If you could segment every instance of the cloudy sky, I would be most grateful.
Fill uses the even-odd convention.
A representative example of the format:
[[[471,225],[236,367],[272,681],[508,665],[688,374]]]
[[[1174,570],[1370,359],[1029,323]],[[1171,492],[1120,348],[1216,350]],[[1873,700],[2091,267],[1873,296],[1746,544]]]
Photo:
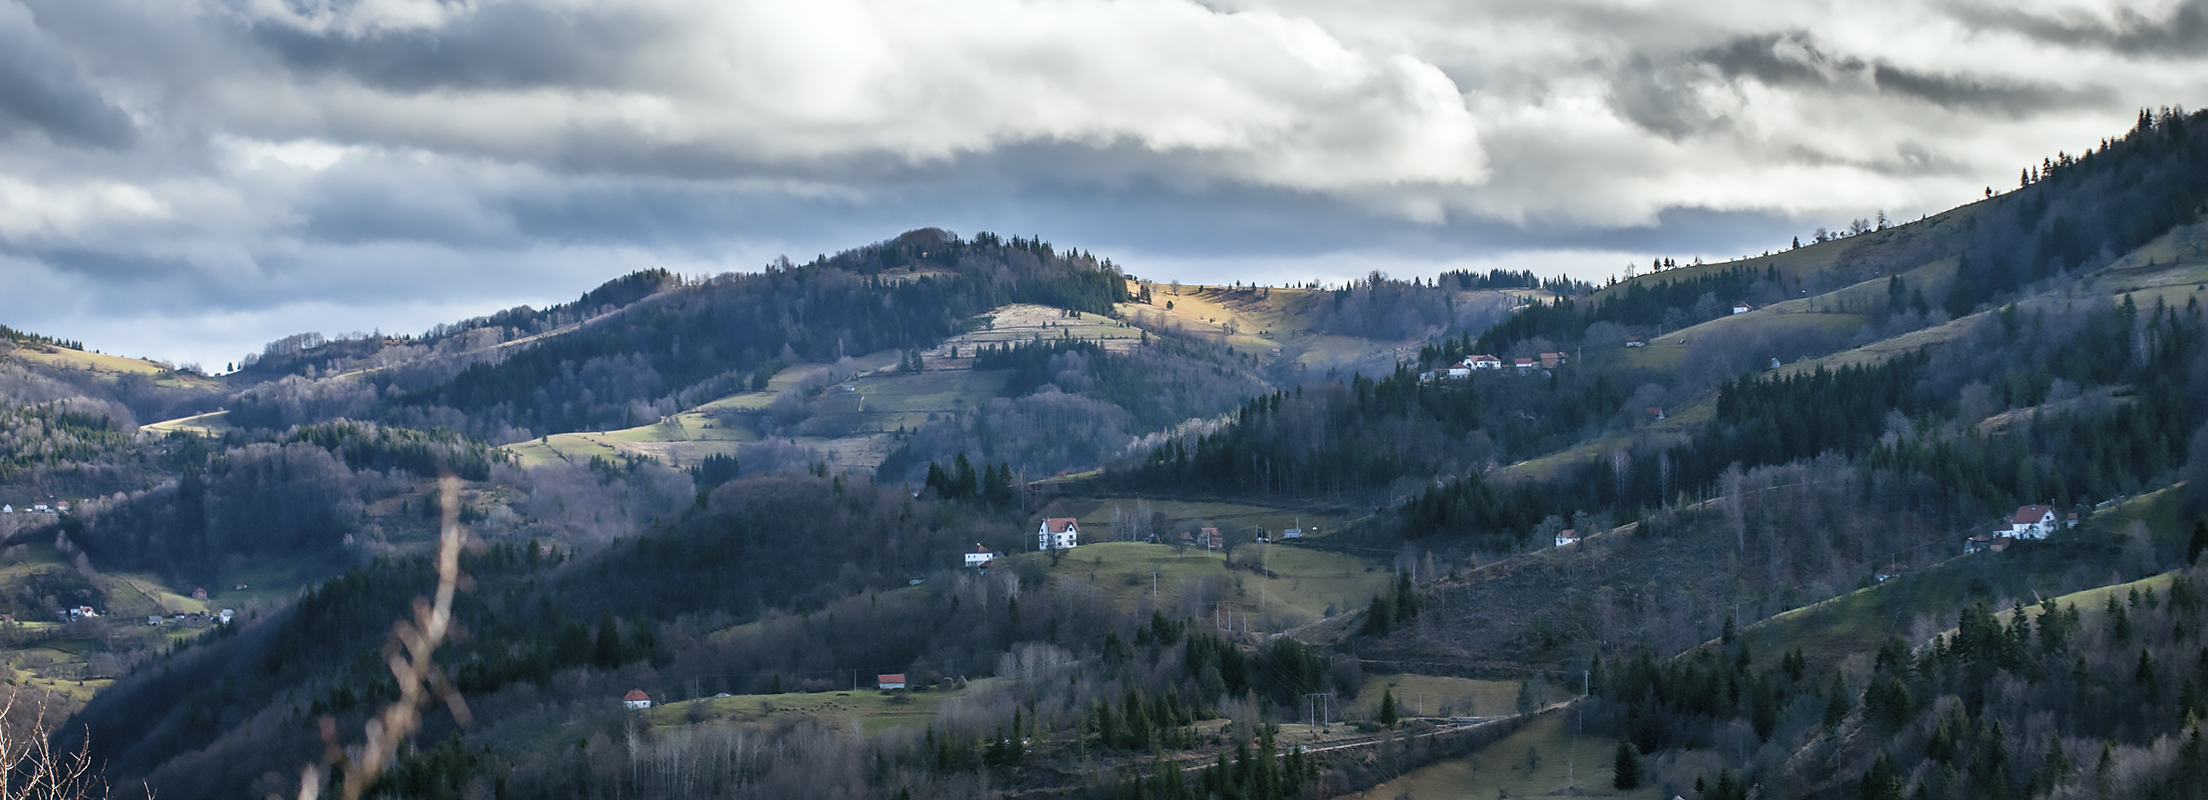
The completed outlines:
[[[560,302],[620,273],[656,265],[691,274],[753,269],[782,253],[800,260],[923,226],[1032,235],[1109,256],[1145,277],[1279,282],[1501,266],[1600,278],[1657,255],[1722,257],[1780,247],[1792,236],[1879,212],[1910,220],[2013,184],[2022,165],[2123,132],[2142,106],[2208,104],[2208,1],[1867,0],[1863,2],[1485,0],[878,0],[0,0],[0,321],[116,352],[219,366],[285,333],[410,331],[515,305]]]

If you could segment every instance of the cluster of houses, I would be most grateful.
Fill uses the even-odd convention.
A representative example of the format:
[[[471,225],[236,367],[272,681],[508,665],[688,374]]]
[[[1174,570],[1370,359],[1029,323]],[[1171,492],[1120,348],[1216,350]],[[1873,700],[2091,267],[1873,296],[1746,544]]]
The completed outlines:
[[[1419,377],[1423,383],[1441,379],[1458,380],[1470,379],[1475,372],[1486,371],[1501,372],[1507,368],[1519,374],[1525,374],[1537,369],[1551,370],[1568,364],[1568,354],[1563,352],[1543,352],[1536,358],[1515,358],[1508,363],[1492,355],[1484,354],[1468,355],[1458,363],[1422,372]]]
[[[1076,517],[1045,518],[1038,527],[1036,543],[1039,550],[1060,550],[1076,548],[1080,543],[1080,533]],[[1222,550],[1227,542],[1223,534],[1217,527],[1204,527],[1195,532],[1182,532],[1178,534],[1178,543],[1185,547],[1202,547],[1208,550]],[[984,570],[1001,554],[977,542],[973,548],[962,555],[963,566]],[[1282,540],[1302,539],[1305,535],[1305,529],[1299,527],[1282,530],[1278,538]],[[1157,534],[1152,534],[1145,539],[1150,543],[1157,544],[1170,543]],[[1259,535],[1254,541],[1271,542],[1268,538]]]
[[[72,505],[64,500],[53,504],[41,503],[34,504],[23,509],[24,513],[48,515],[57,515],[69,513]],[[0,514],[15,514],[18,510],[11,504],[0,504]]]
[[[2068,529],[2076,527],[2079,521],[2077,513],[2070,513],[2058,521],[2055,509],[2050,505],[2025,505],[2018,508],[2005,526],[1998,526],[1988,533],[1974,535],[1965,542],[1964,553],[1973,553],[1985,550],[2000,552],[2006,549],[2012,542],[2020,540],[2045,540],[2056,528]]]
[[[228,625],[234,620],[235,612],[231,609],[223,609],[217,613],[178,612],[166,617],[158,615],[148,615],[147,622],[148,626],[176,625],[191,628],[201,628],[213,624]]]

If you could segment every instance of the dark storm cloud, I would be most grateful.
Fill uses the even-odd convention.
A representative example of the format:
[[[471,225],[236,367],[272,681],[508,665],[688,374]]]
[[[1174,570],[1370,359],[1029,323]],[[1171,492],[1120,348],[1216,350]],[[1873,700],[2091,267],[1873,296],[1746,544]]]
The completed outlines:
[[[2148,15],[2129,8],[2113,8],[2105,15],[2094,15],[2075,8],[2043,12],[2023,6],[2000,3],[1967,5],[1958,9],[1955,16],[1977,27],[2015,32],[2044,43],[2083,49],[2101,50],[2129,57],[2148,55],[2163,58],[2197,59],[2208,50],[2208,0],[2184,0],[2164,15]]]
[[[307,76],[339,75],[381,88],[408,93],[445,89],[607,88],[621,85],[631,72],[636,54],[668,38],[670,19],[657,19],[619,9],[560,9],[531,5],[490,5],[426,36],[420,31],[380,30],[357,33],[270,22],[250,26],[250,40],[278,57],[284,66]]]
[[[0,5],[0,134],[35,130],[58,142],[71,145],[111,148],[125,146],[133,139],[133,125],[128,115],[107,102],[95,88],[88,84],[72,56],[39,28],[31,14],[20,6]]]
[[[1742,36],[1668,60],[1640,56],[1616,70],[1611,89],[1612,103],[1623,115],[1652,132],[1676,140],[1728,124],[1727,115],[1707,109],[1696,97],[1707,90],[1736,91],[1741,80],[1812,95],[1883,95],[1927,103],[1947,110],[2019,118],[2051,110],[2097,107],[2110,95],[2106,88],[2085,83],[2066,86],[2043,82],[1930,71],[1830,53],[1806,30]]]
[[[1883,0],[1837,9],[1731,0],[1644,6],[1574,0],[1340,4],[1301,0],[824,0],[803,4],[726,0],[0,0],[0,278],[70,300],[1,310],[0,322],[85,338],[174,319],[178,346],[207,361],[298,330],[408,329],[523,303],[559,302],[619,272],[656,265],[693,273],[756,267],[779,253],[802,259],[925,226],[1037,236],[1111,256],[1143,275],[1205,280],[1207,268],[1252,278],[1278,262],[1283,280],[1358,275],[1367,260],[1401,274],[1487,260],[1596,278],[1632,259],[1749,254],[1883,208],[1897,216],[1952,206],[2057,149],[2075,150],[2128,125],[2132,108],[2181,102],[2205,87],[2200,1],[2160,17]],[[2099,53],[2067,70],[2046,61],[2082,48]]]

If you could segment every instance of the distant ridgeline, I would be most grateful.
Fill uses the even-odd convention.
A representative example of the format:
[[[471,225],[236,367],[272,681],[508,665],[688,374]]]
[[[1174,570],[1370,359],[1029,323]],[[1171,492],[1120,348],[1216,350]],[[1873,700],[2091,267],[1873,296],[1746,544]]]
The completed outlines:
[[[1988,199],[1965,226],[1933,228],[1915,242],[1889,253],[1904,269],[1948,257],[1959,258],[1957,277],[1937,305],[1951,317],[1962,317],[2036,281],[2102,265],[2203,214],[2208,195],[2208,110],[2187,114],[2166,109],[2159,114],[2142,111],[2134,129],[2081,155],[2059,154],[2024,170],[2017,190]],[[1460,343],[1428,355],[1442,360],[1472,352],[1501,353],[1514,344],[1541,336],[1561,346],[1580,341],[1595,322],[1674,329],[1724,316],[1734,301],[1764,302],[1788,296],[1777,269],[1735,268],[1678,279],[1643,279],[1591,306],[1562,298],[1550,303],[1534,303],[1472,341]]]
[[[982,233],[966,240],[939,229],[925,229],[801,265],[782,260],[760,272],[685,281],[660,270],[634,274],[607,284],[569,305],[538,312],[520,309],[431,331],[431,338],[498,324],[536,332],[623,308],[619,324],[587,325],[546,339],[500,360],[441,374],[382,370],[366,376],[376,391],[371,409],[338,406],[316,419],[364,415],[408,427],[457,427],[478,435],[515,428],[537,434],[633,426],[689,404],[750,389],[754,372],[776,361],[826,362],[883,350],[925,348],[964,331],[972,317],[1005,304],[1027,302],[1105,314],[1126,297],[1125,279],[1114,267],[1084,252],[1055,250],[1048,242]],[[300,407],[297,398],[246,396],[232,409],[235,422],[274,428],[310,420],[286,417],[284,407]]]
[[[680,280],[665,268],[654,268],[633,273],[608,282],[582,296],[577,301],[538,310],[525,305],[494,314],[450,324],[437,324],[420,336],[369,334],[357,334],[329,339],[318,333],[303,333],[281,338],[266,345],[261,353],[247,355],[236,367],[236,372],[243,377],[267,379],[301,372],[309,366],[327,370],[334,364],[370,356],[392,344],[431,345],[468,332],[485,329],[506,329],[518,337],[542,333],[631,304],[660,290],[680,284]]]
[[[84,348],[81,342],[57,338],[18,330],[4,325],[0,325],[0,337],[22,344],[46,345],[82,351]]]

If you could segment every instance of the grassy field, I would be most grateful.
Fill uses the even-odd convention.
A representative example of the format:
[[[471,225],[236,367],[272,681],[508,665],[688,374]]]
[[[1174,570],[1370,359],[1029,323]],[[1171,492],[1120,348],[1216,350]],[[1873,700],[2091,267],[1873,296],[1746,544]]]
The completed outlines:
[[[654,728],[669,728],[715,720],[749,723],[796,717],[830,720],[872,732],[892,728],[925,728],[945,702],[975,690],[988,681],[976,681],[964,690],[936,689],[914,692],[883,693],[870,687],[854,691],[744,695],[658,704],[643,715]]]
[[[1453,677],[1410,674],[1369,675],[1359,695],[1348,703],[1348,708],[1363,718],[1376,718],[1385,693],[1392,690],[1402,716],[1474,716],[1491,717],[1514,713],[1520,682],[1466,679]]]
[[[1127,497],[1103,497],[1099,498],[1065,498],[1052,502],[1041,515],[1047,517],[1076,517],[1090,541],[1110,538],[1114,509],[1130,519],[1146,507],[1151,514],[1164,514],[1168,531],[1192,531],[1202,527],[1218,527],[1225,531],[1237,531],[1247,539],[1256,525],[1262,527],[1271,535],[1300,526],[1309,534],[1316,535],[1336,531],[1348,520],[1337,511],[1329,509],[1303,509],[1223,502],[1162,500]]]
[[[892,350],[853,360],[861,374],[826,390],[814,400],[814,413],[792,436],[797,443],[826,452],[842,469],[872,469],[890,452],[896,430],[916,428],[937,417],[972,410],[1000,393],[1008,377],[1002,372],[976,372],[939,363],[918,374],[893,371],[899,356]],[[651,423],[624,429],[551,435],[505,447],[527,467],[555,462],[586,463],[592,458],[649,457],[677,467],[691,467],[710,455],[734,455],[741,444],[760,440],[759,417],[782,391],[828,366],[801,365],[778,372],[765,391],[730,395]]]
[[[1959,556],[1903,577],[1772,617],[1741,631],[1753,652],[1776,654],[1799,646],[1813,663],[1834,663],[1875,650],[1884,639],[1895,636],[1907,638],[1921,631],[1920,616],[1936,630],[1953,626],[1957,613],[1972,601],[2036,601],[2059,576],[2080,569],[2113,569],[2113,565],[2080,562],[2078,552],[2055,547],[2035,547]],[[2100,512],[2095,525],[2120,532],[2135,521],[2146,526],[2156,547],[2182,547],[2185,531],[2178,495],[2170,489],[2139,496]]]
[[[1607,797],[1656,798],[1668,796],[1652,786],[1628,793],[1611,789],[1615,741],[1604,738],[1572,735],[1566,712],[1556,712],[1538,718],[1515,733],[1467,757],[1451,759],[1413,771],[1395,780],[1337,799],[1370,798],[1377,800],[1463,798],[1556,798]]]
[[[1266,629],[1282,628],[1324,617],[1331,604],[1337,612],[1362,606],[1393,577],[1374,563],[1353,557],[1283,545],[1245,545],[1235,549],[1234,560],[1270,570],[1269,578],[1247,569],[1230,569],[1218,552],[1148,543],[1109,542],[1081,546],[1064,554],[1051,572],[1058,579],[1088,581],[1112,597],[1119,608],[1132,609],[1154,595],[1161,605],[1174,606],[1206,579],[1229,581],[1234,613],[1274,620]],[[1047,558],[1041,554],[1027,554],[1016,558]]]
[[[165,435],[176,432],[184,432],[207,436],[219,436],[235,428],[227,420],[229,412],[225,409],[141,426],[142,431],[156,435]]]

